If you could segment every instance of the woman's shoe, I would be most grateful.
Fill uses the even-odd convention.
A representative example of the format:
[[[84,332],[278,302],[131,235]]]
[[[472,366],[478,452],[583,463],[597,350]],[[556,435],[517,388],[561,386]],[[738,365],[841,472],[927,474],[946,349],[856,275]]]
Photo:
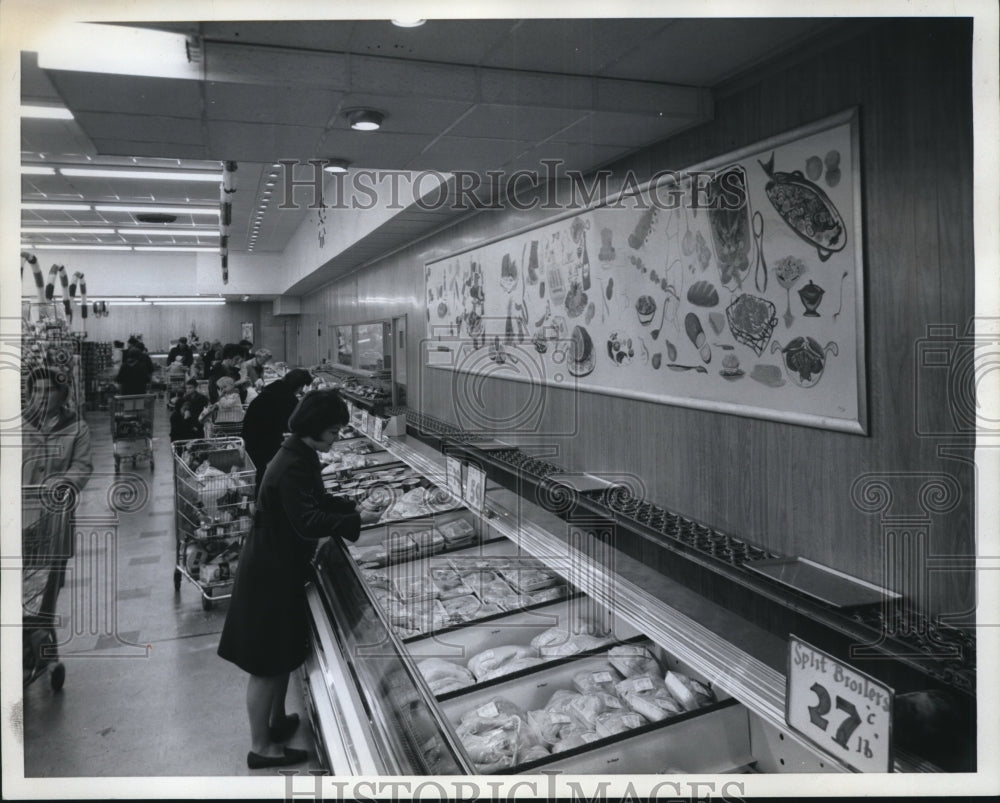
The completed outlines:
[[[285,716],[283,720],[278,724],[269,727],[269,737],[272,742],[283,742],[288,740],[296,731],[300,722],[299,714],[294,713]]]
[[[260,769],[293,765],[304,762],[308,757],[307,751],[284,747],[282,756],[264,756],[250,751],[247,755],[247,764],[249,769]]]

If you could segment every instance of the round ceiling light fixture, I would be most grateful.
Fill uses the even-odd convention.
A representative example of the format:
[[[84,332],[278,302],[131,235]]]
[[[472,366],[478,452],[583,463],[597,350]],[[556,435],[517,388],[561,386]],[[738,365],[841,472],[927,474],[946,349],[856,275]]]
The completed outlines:
[[[378,130],[381,126],[385,116],[379,112],[368,109],[357,109],[346,112],[346,116],[352,129],[362,131],[371,131]]]
[[[346,173],[350,163],[347,159],[339,158],[332,158],[327,160],[323,171],[330,173]]]
[[[405,28],[421,27],[426,21],[425,19],[413,18],[393,18],[391,21],[394,26]]]

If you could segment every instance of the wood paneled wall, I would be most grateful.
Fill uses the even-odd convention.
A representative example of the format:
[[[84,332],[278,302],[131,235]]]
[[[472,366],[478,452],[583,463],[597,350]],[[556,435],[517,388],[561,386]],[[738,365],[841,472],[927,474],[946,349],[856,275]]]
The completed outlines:
[[[573,469],[633,476],[649,497],[672,509],[785,554],[798,554],[903,592],[928,613],[963,614],[975,605],[971,573],[933,570],[927,556],[975,553],[972,451],[968,444],[943,457],[938,451],[945,439],[920,435],[916,416],[949,420],[947,372],[921,376],[915,349],[931,324],[950,324],[963,332],[974,311],[972,184],[971,24],[961,20],[897,19],[873,24],[848,39],[769,68],[717,95],[715,120],[613,166],[617,177],[627,168],[645,177],[660,169],[680,169],[853,106],[860,107],[866,282],[869,437],[599,395],[547,389],[536,439],[560,463]],[[302,357],[310,362],[309,338],[316,338],[316,327],[408,314],[410,333],[408,354],[409,404],[441,419],[456,421],[453,374],[419,366],[419,342],[424,322],[423,262],[524,225],[524,216],[497,211],[477,215],[304,300]],[[492,380],[480,393],[492,412],[522,409],[532,391],[524,384]],[[863,498],[851,494],[855,482],[869,474],[878,478]],[[923,519],[900,526],[894,517],[907,516]],[[931,504],[935,487],[944,495]],[[971,621],[965,613],[955,623]]]
[[[111,306],[107,317],[98,318],[90,317],[85,322],[77,316],[71,328],[75,331],[85,330],[89,341],[98,342],[124,341],[132,334],[141,334],[148,349],[152,352],[167,352],[171,341],[190,334],[192,323],[196,323],[197,333],[202,341],[218,339],[223,343],[238,342],[241,338],[241,322],[248,321],[254,322],[256,345],[271,347],[259,336],[261,323],[259,303],[228,303],[222,306]]]

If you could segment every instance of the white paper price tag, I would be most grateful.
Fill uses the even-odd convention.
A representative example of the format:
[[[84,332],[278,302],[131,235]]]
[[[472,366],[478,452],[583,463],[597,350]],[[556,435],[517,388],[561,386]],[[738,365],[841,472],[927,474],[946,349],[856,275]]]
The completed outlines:
[[[374,416],[374,428],[373,432],[375,441],[381,443],[384,439],[384,421],[381,416]]]
[[[446,486],[453,496],[459,499],[463,498],[463,490],[462,461],[457,457],[449,455],[446,458]]]
[[[789,645],[785,719],[788,725],[834,758],[861,772],[890,772],[892,768],[892,748],[891,741],[893,698],[894,691],[885,684],[791,635]]]
[[[361,412],[361,430],[363,434],[369,435],[371,434],[370,425],[370,418],[369,413],[366,409]]]
[[[470,464],[466,466],[463,499],[468,506],[474,511],[481,514],[484,510],[485,504],[485,472],[480,468]]]

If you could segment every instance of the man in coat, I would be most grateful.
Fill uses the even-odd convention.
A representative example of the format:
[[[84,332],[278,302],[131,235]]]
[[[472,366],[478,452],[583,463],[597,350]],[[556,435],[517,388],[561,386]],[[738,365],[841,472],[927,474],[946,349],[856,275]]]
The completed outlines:
[[[297,368],[291,370],[280,379],[264,387],[248,406],[243,421],[242,435],[248,454],[255,465],[258,489],[266,467],[280,447],[288,430],[288,421],[298,402],[301,389],[311,383],[313,378],[308,370]]]

